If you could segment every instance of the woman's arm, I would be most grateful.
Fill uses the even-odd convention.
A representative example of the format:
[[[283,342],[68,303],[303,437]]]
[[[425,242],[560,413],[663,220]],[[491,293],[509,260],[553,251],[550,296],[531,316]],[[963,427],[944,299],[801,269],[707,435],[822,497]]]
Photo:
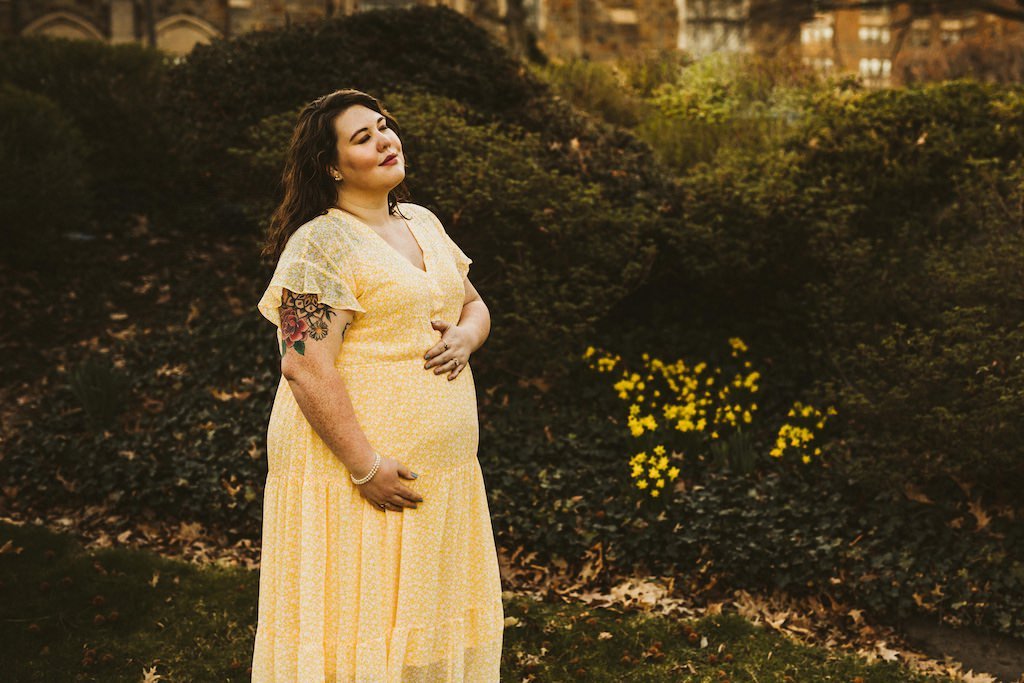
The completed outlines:
[[[467,331],[471,339],[470,352],[474,352],[481,347],[489,335],[491,321],[488,308],[479,294],[466,276],[464,282],[466,294],[460,317],[457,325]]]
[[[440,374],[442,367],[450,369],[447,379],[451,381],[458,377],[468,361],[469,356],[483,344],[489,334],[490,326],[490,317],[489,310],[477,291],[469,281],[468,277],[464,277],[465,296],[458,322],[453,325],[445,320],[432,321],[432,327],[442,333],[442,338],[425,353],[425,369],[433,369],[434,374]],[[459,360],[458,364],[453,368],[449,365],[452,360]]]
[[[285,347],[281,360],[281,372],[288,382],[297,403],[312,428],[355,478],[361,478],[370,472],[375,460],[374,450],[359,425],[344,381],[334,365],[346,332],[353,320],[354,312],[347,309],[335,309],[319,302],[316,294],[304,293],[298,294],[282,289],[281,326]]]

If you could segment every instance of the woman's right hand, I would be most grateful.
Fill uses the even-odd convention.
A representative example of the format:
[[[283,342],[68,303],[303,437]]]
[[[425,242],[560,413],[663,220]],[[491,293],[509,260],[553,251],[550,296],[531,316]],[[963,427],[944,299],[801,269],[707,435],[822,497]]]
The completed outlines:
[[[416,509],[416,503],[424,500],[422,496],[402,483],[400,477],[411,480],[415,479],[410,469],[394,458],[381,455],[381,460],[379,468],[370,481],[357,486],[362,496],[382,510],[380,503],[385,503],[387,507],[382,509],[401,511],[405,507]]]

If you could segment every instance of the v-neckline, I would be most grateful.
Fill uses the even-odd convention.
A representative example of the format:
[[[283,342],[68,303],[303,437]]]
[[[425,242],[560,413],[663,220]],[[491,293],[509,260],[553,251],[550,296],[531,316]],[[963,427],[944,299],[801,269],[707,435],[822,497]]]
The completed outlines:
[[[424,265],[423,270],[407,258],[386,240],[375,230],[370,226],[352,214],[337,207],[331,206],[330,210],[340,213],[374,235],[383,245],[388,250],[396,257],[405,263],[413,270],[423,275],[429,275],[430,266],[428,262],[428,255],[421,242],[419,237],[413,227],[414,217],[412,221],[408,220],[403,217],[403,221],[409,231],[421,254],[421,259]]]

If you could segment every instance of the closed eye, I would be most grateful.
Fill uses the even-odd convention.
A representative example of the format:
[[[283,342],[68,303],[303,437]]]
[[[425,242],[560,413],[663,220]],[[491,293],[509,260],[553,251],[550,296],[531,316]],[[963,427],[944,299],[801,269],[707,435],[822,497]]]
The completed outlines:
[[[359,145],[369,140],[371,136],[368,136],[359,141]],[[383,130],[388,130],[388,128],[387,124],[378,130],[384,131]]]

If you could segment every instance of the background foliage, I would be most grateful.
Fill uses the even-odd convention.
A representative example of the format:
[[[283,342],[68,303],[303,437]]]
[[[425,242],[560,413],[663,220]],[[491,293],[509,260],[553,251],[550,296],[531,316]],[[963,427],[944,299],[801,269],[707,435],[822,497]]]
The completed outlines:
[[[8,260],[26,264],[39,263],[38,251],[58,236],[61,229],[72,229],[80,223],[80,216],[92,210],[93,188],[92,168],[84,161],[88,153],[88,142],[72,119],[47,96],[25,90],[9,82],[0,82],[0,148],[3,152],[0,162],[0,183],[6,189],[0,197],[0,212],[5,218],[0,229]]]
[[[2,507],[27,510],[93,503],[132,517],[199,519],[251,538],[259,534],[267,420],[280,375],[272,333],[254,308],[273,265],[256,263],[262,221],[273,201],[283,146],[299,106],[326,91],[352,86],[380,95],[404,125],[415,201],[434,209],[475,263],[471,275],[493,312],[493,336],[474,359],[480,390],[481,450],[500,545],[604,583],[616,572],[672,570],[698,596],[741,587],[823,593],[894,616],[922,611],[1020,636],[1024,573],[1020,525],[1022,372],[1022,89],[960,81],[896,91],[863,92],[852,82],[820,81],[790,66],[756,68],[727,63],[635,62],[610,75],[573,65],[534,71],[514,62],[470,22],[451,10],[418,6],[213,42],[174,65],[141,51],[47,40],[2,43],[0,107],[11,114],[3,140],[26,135],[44,150],[35,175],[80,155],[81,169],[61,205],[145,210],[151,223],[54,224],[51,231],[63,267],[29,271],[6,259],[0,275],[16,292],[1,341],[8,357],[38,360],[2,370],[23,392],[5,444]],[[628,474],[636,448],[610,375],[594,374],[580,357],[590,344],[611,351],[635,369],[643,353],[722,365],[724,339],[746,340],[764,380],[758,422],[746,430],[757,467],[743,474],[689,454],[679,488],[655,502],[638,494]],[[798,400],[839,409],[813,464],[767,457],[788,407]],[[31,235],[39,194],[9,199],[14,229]],[[384,28],[409,36],[408,53],[376,50]],[[45,64],[85,64],[70,82],[42,77]],[[96,233],[86,249],[63,240],[72,228]],[[7,178],[22,158],[14,145],[2,149]],[[43,319],[61,323],[51,338],[37,334]],[[107,131],[96,112],[113,115],[120,133]],[[36,113],[59,141],[32,124]]]
[[[67,147],[67,153],[79,153],[78,145],[85,145],[80,161],[49,167],[39,184],[50,189],[53,200],[79,183],[82,163],[93,184],[93,213],[81,219],[105,219],[133,212],[152,211],[181,203],[181,198],[168,193],[176,173],[171,152],[174,137],[169,120],[158,115],[156,96],[173,60],[164,53],[131,43],[110,46],[97,41],[57,39],[45,36],[0,37],[0,81],[50,99],[81,133],[69,139],[61,128],[53,131],[51,141]],[[25,204],[33,204],[31,193],[23,199]]]

